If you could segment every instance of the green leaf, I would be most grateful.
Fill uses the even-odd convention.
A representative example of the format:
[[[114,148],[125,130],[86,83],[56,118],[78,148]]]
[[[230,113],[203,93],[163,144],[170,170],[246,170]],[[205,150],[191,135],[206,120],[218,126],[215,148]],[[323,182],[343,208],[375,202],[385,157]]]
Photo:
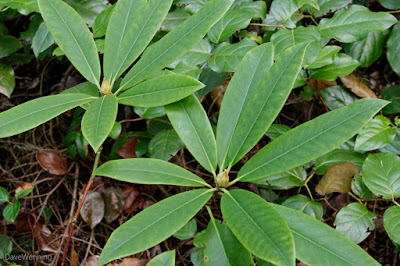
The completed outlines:
[[[383,110],[384,115],[385,114],[391,114],[400,113],[400,85],[395,85],[387,88],[382,91],[382,99],[387,100],[392,102],[386,106]]]
[[[100,94],[98,87],[92,83],[88,82],[84,82],[82,83],[77,85],[71,88],[65,90],[60,93],[61,94],[80,93],[89,95],[93,96],[97,98],[101,95]],[[86,110],[89,107],[90,103],[86,103],[79,106]]]
[[[339,232],[343,234],[353,241],[357,244],[361,242],[366,239],[375,228],[375,222],[372,220],[376,218],[376,215],[368,210],[365,206],[358,202],[353,202],[348,205],[340,210],[336,216],[334,224]]]
[[[0,58],[3,58],[8,56],[22,48],[22,45],[19,40],[14,37],[15,36],[7,35],[0,35]]]
[[[359,174],[356,174],[351,184],[351,188],[354,194],[358,196],[362,199],[371,200],[373,195],[372,193],[365,184]]]
[[[190,186],[196,187],[209,186],[208,184],[199,177],[184,169],[178,166],[158,159],[142,158],[136,158],[132,159],[124,159],[109,161],[101,165],[95,172],[96,175],[105,176],[118,180],[138,184],[163,184],[167,185]]]
[[[298,5],[298,1],[296,0],[274,0],[271,5],[270,12],[270,13],[277,22],[276,24],[284,24],[286,27],[291,28],[295,28],[296,26],[295,24],[299,18],[298,19],[296,15],[298,10],[301,6]]]
[[[367,37],[363,39],[349,44],[345,44],[344,47],[345,52],[352,57],[360,62],[362,66],[369,66],[377,60],[381,55],[383,50],[383,46],[388,36],[389,32],[387,29],[386,31],[376,32],[370,32]]]
[[[224,84],[226,81],[228,77],[228,73],[219,73],[215,72],[208,67],[204,67],[200,75],[199,79],[204,85],[205,83],[205,87],[195,93],[200,98],[206,95],[217,87]]]
[[[146,264],[148,266],[175,266],[175,250],[169,250],[171,251],[167,251],[160,254],[155,257]]]
[[[356,266],[361,265],[372,265],[376,266],[381,265],[376,261],[366,252],[348,238],[344,236],[334,229],[310,216],[289,208],[275,204],[271,204],[287,222],[294,236],[296,256],[299,260],[308,265],[322,265],[333,266],[344,265],[342,266],[352,265]]]
[[[239,64],[246,54],[255,47],[258,45],[255,42],[247,38],[246,38],[241,41],[237,43],[233,44],[228,43],[224,43],[220,45],[213,51],[213,55],[207,62],[210,68],[214,71],[219,73],[230,72],[235,72]]]
[[[387,44],[387,51],[386,55],[389,63],[392,69],[400,76],[400,44],[398,41],[400,37],[400,24],[396,24],[393,28],[390,34]]]
[[[209,42],[207,40],[203,39],[195,46],[189,51],[171,64],[170,67],[176,68],[175,67],[181,62],[183,62],[190,65],[197,65],[202,64],[210,58],[211,50],[211,46]]]
[[[104,0],[66,0],[67,3],[74,8],[77,12],[90,27],[92,26],[96,18],[101,12],[107,8],[107,5],[108,1]]]
[[[219,221],[211,217],[209,224],[205,230],[197,234],[193,243],[196,246],[200,249],[202,262],[206,265],[231,266],[229,265],[245,266],[254,265],[252,257],[250,253],[243,246],[233,234],[226,224]]]
[[[100,147],[103,143],[111,131],[113,127],[114,123],[116,119],[118,108],[118,100],[114,94],[110,94],[99,98],[95,101],[91,103],[87,110],[82,119],[82,132],[85,137],[94,150],[96,153]]]
[[[76,68],[86,79],[99,87],[100,69],[100,64],[96,46],[91,33],[83,20],[73,8],[61,0],[38,0],[38,2],[41,14],[49,30],[55,41],[59,46],[71,62]]]
[[[111,5],[113,6],[110,6],[104,10],[98,15],[94,21],[92,28],[94,38],[99,38],[103,37],[106,33],[110,18],[113,12],[116,5]]]
[[[301,43],[287,49],[275,62],[268,71],[266,75],[254,90],[245,104],[243,110],[240,114],[232,134],[231,140],[228,147],[225,158],[220,166],[227,165],[229,168],[241,159],[246,153],[250,151],[263,135],[279,113],[291,91],[294,83],[301,67],[307,45],[307,43]],[[220,149],[220,156],[225,156],[224,149]],[[231,125],[225,128],[221,127],[220,130],[230,130]],[[254,69],[249,69],[247,70],[254,71]],[[217,136],[219,131],[217,130]]]
[[[140,61],[132,67],[121,83],[120,89],[123,90],[133,86],[155,73],[159,70],[167,66],[192,49],[197,43],[201,41],[210,28],[220,19],[232,4],[233,0],[212,0],[198,12],[165,36],[159,41],[149,47],[144,53]]]
[[[163,200],[147,208],[126,222],[112,233],[105,246],[101,254],[99,261],[99,265],[103,265],[108,262],[122,257],[131,255],[146,250],[161,242],[176,232],[190,220],[204,205],[212,196],[212,190],[200,189],[190,191],[181,193]]]
[[[362,168],[363,178],[365,184],[376,196],[381,196],[385,199],[390,199],[400,197],[400,159],[397,155],[390,153],[380,153],[376,154],[369,154]]]
[[[396,0],[379,0],[380,4],[384,7],[388,9],[397,10],[395,9],[400,9],[400,2],[399,2]]]
[[[17,9],[19,13],[20,13],[26,16],[27,15],[33,12],[38,12],[39,14],[39,9],[38,4],[36,0],[2,0],[1,3],[4,7],[4,5],[14,9]]]
[[[383,221],[384,227],[387,233],[393,242],[397,243],[398,245],[400,242],[400,207],[398,206],[392,206],[386,210],[383,217]]]
[[[3,211],[3,216],[5,220],[10,222],[13,223],[14,223],[20,209],[20,202],[17,200],[12,203],[8,203],[5,207]]]
[[[104,65],[104,77],[112,86],[116,80],[139,56],[150,42],[166,16],[171,6],[172,0],[138,0],[134,1],[128,0],[119,0],[116,5],[115,10],[111,16],[106,34]],[[164,46],[162,50],[167,49]]]
[[[166,113],[174,128],[186,147],[198,162],[208,171],[212,173],[215,173],[217,165],[217,148],[214,134],[207,116],[202,106],[197,97],[192,94],[192,95],[176,103],[165,106]]]
[[[322,47],[321,44],[321,37],[318,31],[316,26],[310,26],[306,27],[300,26],[294,30],[284,29],[278,31],[271,36],[271,41],[273,42],[275,49],[275,59],[284,51],[288,48],[296,44],[304,42],[310,42],[310,43],[306,50],[303,62],[304,65],[308,65],[314,61]]]
[[[378,31],[383,31],[389,28],[397,22],[397,19],[392,15],[385,12],[373,12],[363,6],[357,5],[353,5],[349,8],[335,13],[333,17],[329,19],[326,18],[321,20],[318,26],[318,29],[322,37],[333,38],[344,43],[348,43],[357,41],[367,37],[369,32]]]
[[[399,133],[396,129],[396,135],[393,141],[393,142],[390,143],[379,149],[382,152],[390,152],[399,155],[400,153],[400,131]]]
[[[264,177],[273,175],[306,163],[331,151],[348,140],[358,132],[367,122],[371,117],[388,103],[385,101],[369,98],[371,99],[363,99],[344,107],[335,110],[320,116],[308,122],[301,125],[279,137],[262,149],[247,162],[238,173],[238,179],[242,181],[248,181],[260,179]],[[329,138],[329,142],[325,141]]]
[[[197,229],[197,224],[195,219],[192,219],[185,225],[175,233],[172,235],[176,238],[180,240],[187,240],[192,238],[195,236]]]
[[[330,12],[331,11],[335,11],[342,8],[346,7],[350,2],[351,4],[351,0],[317,0],[319,6],[319,10],[315,9],[315,7],[307,6],[305,8],[306,11],[312,14],[317,17],[320,17]]]
[[[359,133],[356,140],[355,146],[355,150],[360,151],[368,151],[378,149],[393,141],[396,134],[395,129],[391,128],[391,123],[389,119],[381,115],[377,115],[374,119],[371,119],[368,123]]]
[[[185,8],[177,8],[177,9],[171,12],[169,12],[163,22],[162,21],[161,29],[165,31],[171,31],[177,27],[180,24],[189,18],[191,15],[185,11]]]
[[[11,254],[12,250],[13,244],[12,240],[8,237],[6,235],[0,234],[0,259],[2,260],[4,259]]]
[[[10,66],[0,64],[0,93],[4,95],[8,98],[10,98],[15,86],[15,76],[14,69]]]
[[[17,188],[17,190],[15,192],[15,198],[18,199],[19,199],[29,194],[33,191],[34,187],[32,184],[31,186],[25,189],[21,188],[22,187]]]
[[[335,55],[332,63],[323,67],[317,69],[313,69],[309,71],[310,77],[317,79],[334,80],[338,77],[341,77],[349,74],[353,72],[360,64],[359,62],[348,55],[339,53]]]
[[[294,265],[295,260],[294,245],[293,237],[287,224],[283,218],[276,212],[272,206],[256,194],[243,190],[234,190],[223,194],[221,201],[221,210],[226,223],[233,233],[243,245],[247,249],[253,254],[267,261],[280,265]]]
[[[38,28],[35,34],[32,39],[32,49],[37,59],[39,55],[39,54],[44,51],[51,46],[54,42],[54,40],[49,31],[45,23],[43,21]]]
[[[361,169],[362,166],[367,156],[368,155],[357,152],[343,149],[337,149],[330,152],[323,156],[316,159],[315,164],[316,170],[316,174],[321,175],[325,174],[326,170],[331,166],[335,164],[346,162],[352,162],[356,165]]]
[[[116,139],[119,137],[122,131],[122,128],[121,123],[117,122],[114,122],[112,129],[109,134],[108,137],[109,137],[115,140]]]
[[[27,131],[63,113],[68,110],[78,106],[92,101],[96,99],[95,97],[84,94],[74,93],[76,94],[57,95],[47,96],[38,98],[19,105],[9,110],[0,113],[0,138],[3,138],[11,136]]]
[[[173,129],[167,129],[159,132],[152,138],[149,144],[149,149],[150,157],[163,160],[168,161],[184,146],[180,138]]]
[[[321,220],[323,215],[323,209],[321,203],[312,201],[311,199],[303,195],[299,194],[291,197],[285,200],[282,204],[284,206],[297,210],[317,219],[317,220]]]
[[[251,182],[257,185],[273,189],[286,190],[296,186],[300,187],[304,185],[304,181],[306,180],[307,176],[307,174],[303,167],[297,167],[281,173],[280,173]]]
[[[292,129],[288,126],[283,124],[271,124],[271,125],[268,129],[265,134],[270,138],[273,140],[274,139],[287,132],[291,130]]]
[[[162,107],[152,107],[148,108],[140,107],[134,107],[134,112],[138,115],[145,119],[152,119],[160,117],[162,117],[165,115],[166,115],[164,107],[160,106]],[[171,126],[167,123],[169,122],[165,123],[161,122],[165,128],[166,127],[171,128]],[[156,122],[158,121],[151,121],[148,123]],[[149,131],[150,133],[155,134],[155,133]]]
[[[330,87],[320,91],[321,94],[327,107],[331,110],[337,109],[341,107],[345,106],[359,100],[359,98],[352,93],[347,89],[342,86],[338,85]]]
[[[9,200],[9,195],[6,189],[2,187],[0,187],[0,204],[3,203],[8,202]]]
[[[328,46],[323,47],[320,51],[318,55],[312,63],[306,66],[307,69],[313,69],[320,68],[333,63],[334,57],[342,48],[339,46],[333,46],[328,45]]]
[[[273,57],[274,49],[273,45],[271,43],[261,45],[251,50],[243,59],[239,65],[237,70],[231,81],[230,81],[224,96],[219,114],[216,137],[218,154],[218,164],[220,169],[224,169],[229,163],[226,159],[233,136],[241,115],[244,111],[245,107],[260,83],[265,77],[273,62]]]
[[[166,74],[148,80],[137,85],[118,96],[119,103],[127,105],[143,107],[156,107],[169,104],[180,100],[190,95],[194,92],[204,87],[202,83],[193,78],[186,75],[174,74]]]

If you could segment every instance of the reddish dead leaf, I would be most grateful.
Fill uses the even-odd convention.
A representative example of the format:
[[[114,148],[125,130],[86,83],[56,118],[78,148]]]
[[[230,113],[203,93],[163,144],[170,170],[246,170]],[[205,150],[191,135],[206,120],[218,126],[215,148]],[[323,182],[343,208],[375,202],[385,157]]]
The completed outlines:
[[[38,152],[40,151],[36,152],[36,156],[37,160],[43,169],[55,175],[64,175],[68,173],[68,168],[67,161],[65,157],[61,156],[56,152],[51,151],[47,152]]]
[[[35,223],[35,218],[34,216],[30,214],[25,212],[21,212],[17,217],[14,223],[15,229],[19,232],[31,232],[33,231],[33,227]],[[38,223],[39,225],[45,223],[41,220],[39,220]]]
[[[314,91],[319,91],[325,89],[325,88],[337,85],[337,82],[335,81],[329,81],[321,79],[310,79],[307,83],[307,85],[311,87]]]
[[[218,107],[221,107],[222,101],[224,95],[226,90],[229,83],[228,81],[224,83],[224,84],[217,87],[213,90],[210,92],[210,96],[212,100],[212,101],[217,103]]]
[[[104,212],[105,208],[104,200],[99,192],[89,192],[86,197],[81,210],[80,214],[84,221],[89,224],[89,226],[93,229],[96,225],[100,223],[104,216]]]
[[[56,232],[52,232],[44,225],[38,225],[34,228],[33,233],[34,237],[38,247],[38,250],[46,251],[47,252],[56,252],[58,248],[60,245],[60,240],[61,240]]]
[[[120,264],[114,263],[110,263],[106,265],[108,266],[144,266],[146,265],[148,261],[147,259],[129,258],[124,258]]]
[[[316,192],[321,195],[325,195],[330,193],[335,192],[347,193],[351,191],[351,184],[352,178],[358,171],[358,167],[354,163],[350,162],[343,162],[345,163],[340,163],[330,166],[327,170],[325,174],[318,184],[315,189]]]
[[[356,76],[353,74],[351,74],[346,76],[340,77],[340,79],[345,86],[350,89],[353,93],[362,98],[377,98],[376,94],[365,84]]]
[[[125,211],[129,209],[131,209],[130,208],[136,199],[139,195],[139,193],[135,188],[131,186],[127,186],[127,187],[123,189],[123,193],[125,198],[125,202],[123,210]]]
[[[88,258],[85,263],[82,264],[82,266],[98,266],[99,256],[92,256]]]
[[[138,138],[137,137],[133,137],[132,139],[123,145],[123,147],[116,153],[119,155],[123,158],[136,158],[136,153],[135,149],[138,141]]]
[[[102,193],[105,189],[105,184],[109,179],[108,177],[100,176],[96,176],[91,187],[93,188],[91,189],[100,193]]]
[[[155,202],[151,200],[146,200],[143,205],[143,209],[145,209],[149,207],[154,204],[155,204]]]
[[[107,223],[110,223],[119,217],[119,216],[122,212],[125,202],[123,191],[119,188],[114,187],[110,187],[103,191],[102,195],[104,200],[105,206],[105,208],[104,217]]]
[[[78,255],[74,248],[71,248],[70,261],[70,266],[78,266],[79,264],[79,262]]]

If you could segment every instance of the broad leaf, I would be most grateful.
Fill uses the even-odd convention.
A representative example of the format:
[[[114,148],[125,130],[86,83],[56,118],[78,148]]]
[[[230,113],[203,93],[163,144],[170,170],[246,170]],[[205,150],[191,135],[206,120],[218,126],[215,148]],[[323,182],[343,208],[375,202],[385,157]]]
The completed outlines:
[[[318,29],[322,36],[322,37],[333,38],[341,42],[348,43],[360,40],[366,37],[369,32],[378,31],[383,31],[389,28],[394,24],[397,23],[397,19],[392,15],[385,12],[372,12],[366,7],[358,5],[352,5],[351,7],[345,10],[339,11],[334,14],[333,18],[329,19],[326,18],[321,20],[318,26]]]
[[[368,200],[372,199],[373,194],[372,193],[364,183],[362,179],[359,174],[356,174],[351,184],[351,188],[354,194],[358,196],[362,199],[364,199]]]
[[[0,35],[0,58],[6,57],[17,51],[21,48],[23,47],[19,40],[13,36],[9,35]]]
[[[356,165],[361,169],[362,166],[367,156],[366,154],[344,149],[337,149],[323,156],[316,159],[315,164],[316,170],[316,174],[320,175],[325,174],[326,170],[331,166],[335,164],[346,162],[352,162]]]
[[[171,31],[177,27],[180,24],[189,18],[191,15],[185,11],[185,8],[178,8],[173,11],[169,12],[166,17],[163,21],[161,27],[162,30],[165,31]]]
[[[329,112],[301,125],[279,137],[262,149],[246,163],[238,173],[238,179],[242,181],[248,181],[260,179],[307,163],[314,159],[326,154],[345,142],[357,133],[369,120],[372,116],[388,103],[385,101],[374,99],[362,99],[345,107]],[[326,139],[330,140],[328,143]]]
[[[138,0],[134,1],[128,0],[120,0],[117,3],[114,11],[110,19],[106,34],[104,64],[104,77],[112,86],[116,80],[139,56],[150,42],[166,16],[172,4],[172,0]]]
[[[149,266],[175,266],[175,258],[176,254],[175,250],[171,250],[162,253],[153,258],[153,259],[145,265]]]
[[[365,39],[360,40],[349,44],[345,44],[344,47],[345,52],[352,57],[360,62],[362,66],[369,66],[377,60],[381,55],[383,50],[383,46],[388,36],[389,32],[387,29],[386,31],[376,32],[370,32]]]
[[[271,125],[268,129],[265,134],[272,140],[287,132],[291,130],[292,129],[288,126],[283,124],[271,124]]]
[[[75,93],[77,94],[56,95],[41,97],[19,105],[9,110],[0,113],[0,138],[12,136],[23,132],[33,128],[63,113],[68,110],[78,106],[92,101],[96,99],[95,97],[84,94]]]
[[[349,74],[353,72],[360,64],[359,62],[348,55],[344,54],[336,54],[333,59],[332,63],[317,69],[313,69],[309,71],[310,77],[317,79],[334,80],[338,77],[341,77]]]
[[[85,22],[87,24],[91,27],[94,22],[95,18],[104,10],[107,8],[108,1],[106,0],[66,0],[67,3],[75,9]]]
[[[300,187],[304,185],[304,181],[307,179],[307,174],[303,167],[297,167],[281,173],[270,176],[257,180],[253,181],[252,183],[265,187],[273,189],[281,190],[286,190],[296,186]]]
[[[258,45],[255,42],[247,38],[246,38],[241,41],[237,43],[233,44],[228,43],[224,43],[220,45],[213,51],[213,55],[207,62],[210,68],[214,71],[219,73],[230,72],[235,72],[239,64],[246,54],[255,47]]]
[[[104,216],[105,210],[105,204],[103,199],[100,193],[96,191],[90,191],[87,195],[81,209],[80,214],[83,219],[90,227],[92,229],[101,222]]]
[[[296,256],[299,260],[308,265],[325,265],[329,266],[348,265],[352,265],[356,266],[361,265],[372,265],[376,266],[381,265],[376,261],[366,252],[353,242],[334,229],[310,216],[289,208],[275,204],[271,204],[287,222],[294,236]]]
[[[345,106],[354,102],[358,100],[359,98],[352,93],[347,89],[342,86],[338,85],[330,87],[320,91],[321,94],[327,107],[331,110],[332,110]]]
[[[96,18],[94,22],[92,27],[93,35],[94,38],[99,38],[103,37],[106,33],[110,18],[113,12],[116,5],[111,5],[113,6],[110,6],[106,9],[101,12]]]
[[[212,0],[198,12],[165,36],[159,41],[152,45],[146,50],[141,59],[128,73],[123,80],[120,87],[120,90],[124,90],[135,85],[153,74],[159,70],[167,66],[192,49],[197,43],[201,41],[210,28],[220,19],[232,4],[233,0]]]
[[[176,238],[180,240],[187,240],[192,238],[196,235],[197,229],[197,224],[195,219],[192,219],[185,225],[181,228],[175,233],[172,235]]]
[[[190,65],[197,65],[202,64],[207,61],[210,57],[211,51],[211,46],[208,40],[203,39],[195,46],[189,51],[174,62],[169,66],[174,68],[181,62],[183,62]]]
[[[351,191],[351,184],[353,176],[359,172],[358,167],[354,163],[350,162],[344,162],[342,163],[334,164],[328,168],[325,174],[319,182],[315,189],[316,192],[321,195],[325,195],[329,194],[333,192],[347,193]]]
[[[334,57],[342,48],[338,46],[329,45],[322,48],[318,55],[312,63],[306,66],[307,69],[313,69],[320,68],[333,63]]]
[[[382,91],[382,99],[387,100],[392,102],[384,108],[383,111],[384,114],[389,114],[400,113],[400,85],[395,85],[387,88]]]
[[[393,70],[400,76],[400,44],[398,41],[400,37],[400,24],[396,24],[393,28],[390,34],[387,44],[387,53],[386,55],[389,63]]]
[[[13,223],[14,223],[20,209],[21,204],[20,201],[16,200],[15,201],[6,205],[3,210],[3,216],[5,220],[10,222]]]
[[[275,62],[271,67],[261,82],[259,82],[246,103],[240,115],[233,131],[224,162],[221,166],[226,164],[229,168],[241,159],[260,139],[278,115],[291,91],[299,71],[301,67],[307,43],[301,43],[287,49]],[[229,130],[230,126],[225,128],[221,127],[221,130]],[[223,149],[220,156],[224,156]]]
[[[392,206],[385,211],[383,218],[384,227],[387,233],[392,240],[394,242],[398,244],[400,243],[400,207],[398,206]]]
[[[395,198],[400,197],[400,159],[397,155],[390,153],[379,153],[377,154],[370,154],[367,158],[364,164],[362,169],[363,177],[363,181],[372,192],[377,196],[381,196],[385,199],[391,199]]]
[[[133,159],[123,159],[110,161],[103,164],[94,172],[97,175],[110,177],[117,180],[139,184],[163,184],[168,185],[191,186],[197,187],[208,186],[208,184],[199,177],[184,169],[178,166],[158,159],[142,158],[137,158]]]
[[[0,259],[2,259],[2,260],[9,256],[11,254],[13,247],[13,243],[11,239],[12,238],[7,237],[6,235],[0,234]]]
[[[218,164],[221,169],[224,169],[229,163],[226,159],[230,144],[233,138],[234,132],[238,124],[239,118],[243,112],[245,107],[259,84],[264,78],[273,63],[274,49],[272,44],[265,44],[257,47],[250,51],[242,60],[235,74],[229,84],[224,96],[219,115],[216,135],[218,155]]]
[[[178,152],[178,150],[182,149],[184,145],[183,144],[179,137],[173,129],[166,129],[157,133],[151,140],[149,144],[149,149],[150,157],[163,160],[168,161]]]
[[[33,12],[39,12],[39,9],[38,4],[36,0],[2,0],[1,3],[2,6],[5,6],[4,5],[14,9],[17,9],[19,13],[20,13],[26,16],[27,15]]]
[[[131,255],[145,250],[159,243],[167,238],[177,231],[189,221],[204,205],[211,197],[213,191],[204,189],[199,189],[181,193],[163,200],[147,208],[126,222],[114,231],[108,240],[101,254],[99,261],[99,265],[103,265],[108,262],[122,257]]]
[[[148,80],[126,91],[117,97],[120,104],[143,107],[158,107],[178,101],[188,96],[194,92],[205,86],[202,83],[186,75],[174,74],[166,74]]]
[[[383,116],[379,115],[369,121],[368,123],[359,133],[356,140],[355,146],[355,150],[362,151],[368,151],[378,149],[393,141],[395,137],[396,133],[394,129],[390,126],[391,124],[390,120]]]
[[[349,0],[317,0],[319,6],[319,10],[314,7],[308,6],[305,8],[309,13],[313,13],[315,17],[320,17],[330,12],[331,11],[335,11],[342,8],[347,6],[347,5],[353,1]]]
[[[217,150],[215,137],[206,113],[196,96],[192,95],[178,102],[165,106],[166,113],[175,130],[190,152],[203,167],[211,173],[215,173],[217,165]]]
[[[85,137],[94,150],[96,153],[100,147],[108,136],[112,129],[117,116],[118,106],[117,98],[114,94],[110,94],[99,98],[95,101],[91,103],[83,117],[82,122],[82,132]]]
[[[100,64],[96,46],[91,33],[83,20],[73,8],[61,0],[38,0],[41,14],[52,36],[62,50],[71,62],[76,68],[86,79],[99,87],[100,69]]]
[[[388,9],[393,9],[391,10],[400,9],[400,2],[396,0],[379,0],[380,4],[384,7]]]
[[[365,206],[358,202],[353,202],[348,205],[340,210],[336,216],[334,224],[339,232],[343,234],[353,241],[358,244],[359,243],[366,239],[375,228],[375,222],[372,220],[376,218],[376,216],[374,213],[369,211]]]
[[[295,23],[300,19],[299,15],[297,11],[302,6],[299,6],[297,0],[274,0],[271,5],[270,11],[270,15],[276,20],[275,26],[277,24],[283,24],[287,27],[290,28],[294,28],[296,27]]]
[[[102,195],[104,202],[104,218],[107,223],[110,223],[117,219],[121,214],[124,209],[125,201],[125,197],[123,191],[118,187],[110,187],[102,191]]]
[[[317,220],[321,220],[323,215],[323,209],[321,203],[312,201],[311,199],[303,195],[299,194],[291,197],[285,200],[282,204],[284,206],[300,211],[317,219]]]
[[[15,86],[15,75],[14,70],[11,66],[0,64],[0,93],[4,95],[8,98],[10,98]]]
[[[43,21],[38,28],[35,34],[32,39],[32,48],[34,53],[36,57],[38,57],[40,53],[44,51],[51,46],[54,42],[54,40],[49,31],[45,23]]]
[[[9,201],[9,195],[6,189],[2,187],[0,187],[0,204],[4,203],[8,201]]]

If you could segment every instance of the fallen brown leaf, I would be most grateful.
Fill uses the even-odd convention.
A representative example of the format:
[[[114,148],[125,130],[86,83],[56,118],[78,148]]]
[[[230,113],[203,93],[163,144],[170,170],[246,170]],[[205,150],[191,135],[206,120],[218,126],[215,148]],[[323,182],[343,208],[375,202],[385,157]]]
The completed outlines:
[[[98,266],[99,256],[92,256],[88,258],[82,265],[83,266]]]
[[[38,250],[40,250],[48,252],[57,252],[57,250],[60,245],[60,240],[61,240],[56,232],[51,232],[43,223],[42,225],[38,225],[34,228],[33,233],[36,242],[38,247]]]
[[[71,248],[70,261],[70,266],[78,266],[79,264],[78,254],[77,253],[73,247]]]
[[[104,217],[107,223],[110,223],[119,217],[120,214],[122,213],[125,202],[123,191],[119,188],[114,187],[110,187],[103,191],[102,195],[104,200],[105,208]]]
[[[230,82],[225,82],[224,84],[217,87],[213,90],[210,92],[210,96],[212,100],[212,101],[217,103],[218,107],[221,107],[222,101],[224,95],[226,90],[229,83]]]
[[[136,153],[135,149],[138,141],[138,138],[137,137],[133,137],[132,139],[123,145],[123,147],[116,153],[119,155],[123,158],[136,158]]]
[[[136,199],[139,195],[139,193],[135,188],[131,186],[127,186],[127,187],[123,189],[123,193],[125,198],[125,202],[123,210],[125,211],[129,209],[131,209],[130,208]]]
[[[345,86],[350,89],[353,93],[362,98],[377,98],[376,94],[365,84],[356,76],[353,74],[351,74],[346,76],[340,77],[340,79]]]
[[[317,92],[326,88],[329,87],[337,85],[337,82],[335,81],[331,81],[320,79],[310,79],[307,83],[307,85],[311,87],[314,91],[318,91]]]
[[[105,206],[104,201],[100,193],[98,192],[89,192],[86,197],[81,210],[80,214],[84,221],[89,224],[89,226],[93,229],[96,225],[100,223],[104,216]]]
[[[358,171],[358,167],[354,163],[350,162],[341,163],[335,164],[329,167],[324,175],[318,184],[315,189],[316,192],[321,195],[325,195],[330,193],[335,192],[347,193],[351,191],[351,184],[352,178]]]
[[[43,152],[38,152],[40,151],[36,152],[36,158],[39,163],[43,169],[55,175],[64,175],[68,173],[68,166],[66,158],[53,151]]]

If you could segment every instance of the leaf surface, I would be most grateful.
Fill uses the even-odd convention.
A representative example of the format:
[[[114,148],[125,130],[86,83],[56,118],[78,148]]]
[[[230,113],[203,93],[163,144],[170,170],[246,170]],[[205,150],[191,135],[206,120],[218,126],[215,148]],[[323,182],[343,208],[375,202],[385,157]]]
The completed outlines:
[[[157,133],[151,140],[149,144],[149,149],[150,157],[153,158],[168,161],[184,146],[181,140],[177,134],[174,129],[165,129]]]
[[[354,163],[350,162],[344,162],[338,163],[333,165],[328,168],[325,174],[319,182],[315,189],[316,192],[321,195],[326,195],[335,192],[347,193],[351,191],[351,182],[354,175],[358,173],[358,167]]]
[[[398,244],[399,242],[400,244],[400,207],[398,206],[392,206],[385,211],[383,218],[384,227],[387,233],[392,240],[393,241]]]
[[[311,199],[306,196],[300,194],[291,197],[285,200],[282,204],[284,206],[300,211],[317,219],[317,220],[321,220],[323,215],[323,209],[321,203],[312,201]]]
[[[398,41],[400,37],[400,24],[396,24],[393,28],[390,34],[387,44],[387,51],[386,55],[389,63],[393,70],[400,76],[400,44]]]
[[[154,257],[150,262],[145,265],[149,266],[175,266],[175,258],[176,254],[175,250],[171,250],[162,253]]]

